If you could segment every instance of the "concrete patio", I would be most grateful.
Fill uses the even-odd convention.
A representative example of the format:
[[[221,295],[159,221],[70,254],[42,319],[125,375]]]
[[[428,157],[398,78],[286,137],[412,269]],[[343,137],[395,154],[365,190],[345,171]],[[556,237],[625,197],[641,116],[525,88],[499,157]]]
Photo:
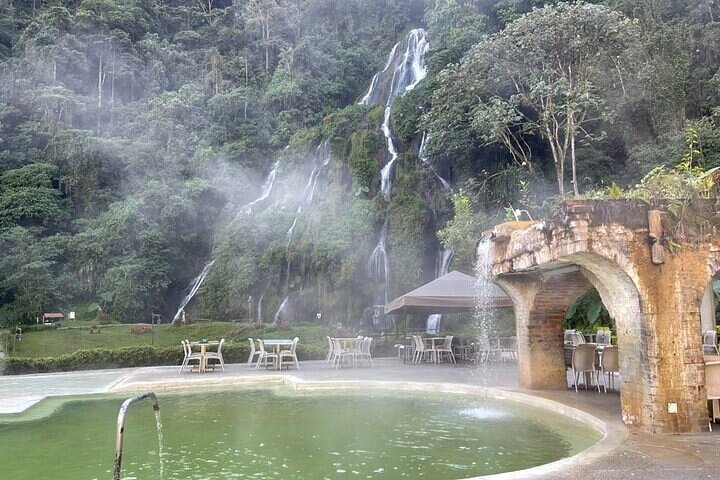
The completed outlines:
[[[519,387],[517,367],[515,363],[499,363],[481,367],[462,365],[403,364],[398,358],[376,359],[374,367],[333,369],[321,361],[301,362],[301,369],[278,372],[269,370],[256,370],[244,364],[226,365],[226,370],[202,374],[186,372],[179,374],[178,367],[160,367],[0,377],[0,414],[21,412],[48,395],[74,395],[87,393],[155,391],[162,401],[162,392],[200,384],[225,385],[253,382],[325,382],[324,386],[331,387],[356,382],[407,382],[433,384],[433,388],[462,389],[473,387],[493,388],[505,392],[523,394],[551,401],[589,413],[605,424],[606,438],[597,445],[558,469],[542,472],[506,474],[492,478],[595,479],[683,479],[720,478],[720,424],[715,432],[680,435],[652,435],[628,430],[621,422],[619,393],[613,392],[599,394],[595,391],[553,390],[525,390]]]

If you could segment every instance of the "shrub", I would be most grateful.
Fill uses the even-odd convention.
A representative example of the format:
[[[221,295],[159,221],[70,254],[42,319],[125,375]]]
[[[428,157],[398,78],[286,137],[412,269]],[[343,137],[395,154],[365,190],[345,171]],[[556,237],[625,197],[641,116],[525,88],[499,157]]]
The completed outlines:
[[[69,355],[65,355],[54,358],[49,357],[41,358],[6,357],[0,361],[0,372],[10,375],[118,368],[171,365],[180,365],[183,359],[183,351],[178,347],[133,346],[116,349],[98,349],[80,350]],[[248,359],[249,347],[247,342],[226,342],[223,348],[223,356],[226,363],[239,363],[244,362]],[[309,360],[324,359],[326,354],[326,347],[317,344],[305,345],[300,343],[297,352],[299,360]]]

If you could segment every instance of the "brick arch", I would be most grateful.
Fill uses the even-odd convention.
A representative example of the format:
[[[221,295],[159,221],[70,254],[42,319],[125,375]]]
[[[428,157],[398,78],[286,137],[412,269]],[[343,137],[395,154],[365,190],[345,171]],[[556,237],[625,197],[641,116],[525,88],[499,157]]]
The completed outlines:
[[[623,419],[627,424],[641,425],[643,416],[641,410],[646,401],[649,370],[646,352],[645,327],[638,288],[631,276],[616,262],[596,253],[582,252],[562,256],[562,261],[547,265],[543,271],[529,275],[497,277],[496,282],[513,300],[517,325],[520,381],[522,386],[533,389],[556,388],[566,388],[566,375],[563,344],[563,323],[567,310],[577,298],[592,288],[597,289],[601,299],[616,323],[622,376],[621,401]]]
[[[649,374],[647,351],[649,338],[646,334],[644,315],[641,308],[638,286],[628,273],[614,261],[595,253],[584,252],[570,255],[564,258],[581,267],[581,272],[598,292],[603,303],[615,321],[619,354],[620,371],[622,375],[621,398],[621,406],[624,423],[631,425],[641,425],[643,416],[642,408],[648,396]]]
[[[564,284],[552,286],[547,275],[555,276],[559,280],[574,267],[596,289],[618,325],[621,369],[623,374],[621,401],[624,421],[648,432],[680,433],[707,429],[707,402],[701,336],[701,304],[711,278],[720,272],[720,233],[713,231],[700,242],[688,243],[672,249],[655,239],[663,232],[650,231],[650,220],[657,217],[657,213],[640,204],[579,201],[566,202],[555,220],[540,222],[509,222],[496,226],[490,233],[492,241],[492,270],[499,284],[507,290],[518,289],[513,295],[517,319],[520,356],[531,360],[521,365],[521,385],[531,388],[566,388],[559,381],[558,352],[553,350],[553,342],[545,340],[543,348],[537,348],[533,334],[560,322],[548,320],[569,302],[570,295],[555,299],[556,305],[544,305],[540,299],[558,291]],[[539,368],[551,369],[549,373],[537,374]]]

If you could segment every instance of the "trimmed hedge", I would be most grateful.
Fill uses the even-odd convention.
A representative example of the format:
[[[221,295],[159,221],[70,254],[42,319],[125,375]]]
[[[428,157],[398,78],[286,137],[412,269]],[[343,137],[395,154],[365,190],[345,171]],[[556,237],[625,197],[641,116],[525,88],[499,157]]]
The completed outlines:
[[[55,358],[51,357],[42,358],[6,357],[0,360],[0,372],[9,375],[103,369],[171,365],[180,365],[183,359],[183,353],[180,347],[133,346],[116,349],[96,349],[82,350]],[[223,348],[223,356],[226,363],[239,363],[247,360],[249,352],[247,343],[226,342]],[[326,347],[299,344],[297,352],[299,360],[307,360],[324,359],[327,352]]]

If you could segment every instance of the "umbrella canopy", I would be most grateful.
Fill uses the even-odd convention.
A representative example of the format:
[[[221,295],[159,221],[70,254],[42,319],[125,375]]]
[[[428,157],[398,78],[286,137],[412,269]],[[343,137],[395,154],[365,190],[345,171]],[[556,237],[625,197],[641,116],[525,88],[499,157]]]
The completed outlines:
[[[472,310],[475,306],[475,277],[456,271],[452,271],[412,291],[393,300],[385,305],[385,314],[402,313],[420,313],[424,314],[441,313],[451,313]],[[497,286],[492,284],[491,296],[496,307],[509,307],[513,306],[511,299]]]

